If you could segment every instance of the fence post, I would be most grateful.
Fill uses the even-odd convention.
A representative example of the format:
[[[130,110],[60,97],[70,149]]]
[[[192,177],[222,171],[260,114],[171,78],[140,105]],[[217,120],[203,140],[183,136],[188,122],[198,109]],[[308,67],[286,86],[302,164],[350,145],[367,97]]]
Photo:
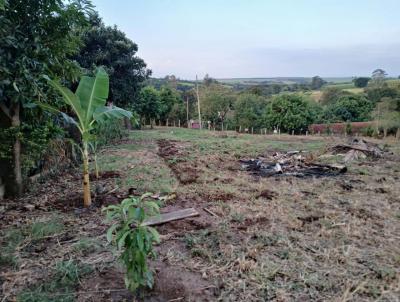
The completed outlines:
[[[292,130],[292,135],[294,135],[294,130]]]
[[[241,133],[241,130],[242,128],[240,124],[239,129],[239,133]]]
[[[167,119],[166,121],[166,125],[168,128],[169,124],[169,119]]]
[[[308,131],[306,131],[306,136],[308,136]]]
[[[180,128],[181,127],[180,122],[180,118],[178,121],[178,127]]]

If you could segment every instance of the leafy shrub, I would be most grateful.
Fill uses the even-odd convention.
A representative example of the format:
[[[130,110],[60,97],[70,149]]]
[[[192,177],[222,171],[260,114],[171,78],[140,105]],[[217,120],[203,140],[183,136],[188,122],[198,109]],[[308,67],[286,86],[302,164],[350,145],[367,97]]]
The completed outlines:
[[[116,245],[118,249],[123,251],[120,258],[126,268],[125,284],[129,290],[134,291],[141,287],[152,287],[154,282],[153,276],[152,272],[148,266],[147,259],[154,256],[153,244],[160,241],[158,232],[154,228],[142,224],[148,218],[159,214],[159,206],[153,201],[145,200],[151,195],[148,193],[143,195],[139,198],[135,197],[131,197],[123,200],[120,205],[111,205],[103,209],[107,214],[107,219],[115,223],[107,230],[107,240]]]
[[[268,105],[265,112],[265,121],[270,129],[277,127],[283,131],[289,132],[293,130],[296,132],[309,128],[307,127],[314,122],[319,115],[320,107],[314,102],[305,98],[305,97],[299,94],[283,94],[285,95],[280,95],[272,99],[272,100]]]

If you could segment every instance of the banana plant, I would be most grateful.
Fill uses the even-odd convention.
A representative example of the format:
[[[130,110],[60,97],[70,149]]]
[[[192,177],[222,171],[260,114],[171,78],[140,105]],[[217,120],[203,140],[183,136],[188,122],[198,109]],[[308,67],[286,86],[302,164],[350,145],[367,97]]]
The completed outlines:
[[[75,94],[69,89],[62,86],[59,82],[46,77],[52,87],[60,93],[64,101],[73,111],[76,117],[76,119],[47,104],[41,103],[37,104],[46,110],[55,113],[60,113],[68,122],[72,123],[79,129],[82,139],[83,171],[84,206],[89,207],[91,203],[89,172],[89,147],[91,136],[91,131],[95,128],[97,124],[102,123],[110,119],[116,119],[125,117],[132,118],[132,112],[113,106],[106,106],[106,101],[108,97],[109,89],[109,76],[103,68],[98,68],[96,72],[95,77],[87,76],[82,77]]]

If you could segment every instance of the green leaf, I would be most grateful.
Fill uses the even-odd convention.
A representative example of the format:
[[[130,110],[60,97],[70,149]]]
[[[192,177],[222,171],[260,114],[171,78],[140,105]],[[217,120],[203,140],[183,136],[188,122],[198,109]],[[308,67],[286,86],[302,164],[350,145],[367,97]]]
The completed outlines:
[[[111,119],[119,119],[125,117],[129,118],[133,117],[131,112],[115,106],[112,107],[106,106],[102,107],[100,107],[95,110],[93,114],[93,117],[95,121],[99,123],[103,123]]]
[[[130,231],[129,230],[125,232],[118,241],[117,243],[118,249],[121,249],[125,244],[126,237],[130,234]]]
[[[82,107],[81,108],[81,103],[79,99],[72,91],[65,87],[64,87],[56,81],[52,80],[48,81],[52,87],[59,91],[59,92],[63,97],[63,101],[71,107],[78,118],[81,132],[84,131],[85,125],[86,125],[85,120],[85,113]]]
[[[80,100],[81,106],[84,112],[84,118],[83,120],[87,129],[93,120],[93,115],[97,108],[101,108],[105,106],[109,91],[109,78],[106,72],[103,68],[98,68],[97,72],[95,77],[83,76],[80,81],[79,85],[76,91],[76,97]]]
[[[113,233],[116,229],[118,226],[118,224],[115,224],[111,226],[108,230],[106,236],[108,242],[112,242],[113,234]]]
[[[148,227],[147,229],[149,230],[152,235],[154,240],[156,243],[160,243],[160,236],[156,229],[152,227]]]
[[[19,94],[20,91],[18,87],[14,81],[13,83],[13,87]]]

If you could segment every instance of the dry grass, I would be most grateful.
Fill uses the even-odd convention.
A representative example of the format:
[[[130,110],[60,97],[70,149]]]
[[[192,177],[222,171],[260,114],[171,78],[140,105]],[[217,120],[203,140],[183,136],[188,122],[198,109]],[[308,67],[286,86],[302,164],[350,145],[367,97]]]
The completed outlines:
[[[309,150],[316,153],[322,153],[327,144],[341,139],[332,138],[222,134],[211,132],[169,128],[131,133],[132,140],[105,150],[101,154],[101,166],[107,170],[118,170],[121,177],[99,181],[109,189],[118,188],[113,194],[118,201],[133,186],[138,194],[150,190],[159,193],[175,193],[177,197],[165,203],[163,211],[186,207],[194,207],[201,213],[200,217],[174,222],[158,227],[163,239],[158,248],[158,260],[152,264],[157,271],[156,288],[145,296],[144,301],[167,301],[173,299],[187,301],[397,301],[400,293],[400,189],[398,182],[400,176],[399,143],[388,142],[396,156],[374,161],[353,162],[349,167],[349,172],[339,177],[308,179],[286,177],[270,178],[255,177],[240,169],[239,158],[253,157],[277,150]],[[73,174],[66,174],[62,178],[50,180],[23,198],[6,204],[1,224],[4,242],[6,232],[18,229],[29,229],[35,221],[44,221],[58,212],[63,228],[35,241],[18,236],[14,254],[18,265],[5,265],[0,276],[4,295],[9,295],[9,299],[31,286],[48,278],[59,262],[73,259],[82,265],[89,265],[94,273],[79,280],[71,297],[79,301],[120,301],[130,296],[119,292],[123,286],[122,272],[115,268],[115,254],[105,246],[104,232],[107,227],[99,208],[86,212],[71,210],[60,210],[51,206],[75,192],[80,193],[80,179]],[[169,140],[177,152],[166,156],[159,153],[159,139]],[[190,171],[187,166],[195,171],[197,177],[186,183],[179,183],[179,171]],[[34,210],[23,210],[26,203],[35,205]],[[108,290],[114,288],[118,295]]]

